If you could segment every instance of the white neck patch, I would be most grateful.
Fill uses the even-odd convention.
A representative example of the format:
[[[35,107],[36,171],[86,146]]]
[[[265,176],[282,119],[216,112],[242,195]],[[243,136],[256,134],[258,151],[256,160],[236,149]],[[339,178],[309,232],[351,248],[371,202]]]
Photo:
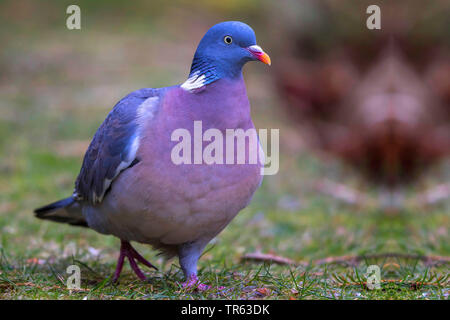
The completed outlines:
[[[205,80],[205,75],[203,74],[199,76],[198,77],[198,72],[196,72],[190,76],[180,87],[187,91],[192,91],[196,89],[198,89],[204,86],[206,81]]]

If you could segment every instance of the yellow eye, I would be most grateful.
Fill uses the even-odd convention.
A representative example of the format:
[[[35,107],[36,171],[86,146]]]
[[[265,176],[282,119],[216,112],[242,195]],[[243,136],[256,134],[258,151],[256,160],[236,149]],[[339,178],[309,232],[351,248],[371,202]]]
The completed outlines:
[[[232,37],[227,35],[227,36],[224,37],[224,42],[227,44],[231,44],[233,40],[232,41]]]

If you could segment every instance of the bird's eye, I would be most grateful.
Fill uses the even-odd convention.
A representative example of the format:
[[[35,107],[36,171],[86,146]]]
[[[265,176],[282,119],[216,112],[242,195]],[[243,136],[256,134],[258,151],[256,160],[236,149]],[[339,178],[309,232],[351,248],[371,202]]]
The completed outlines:
[[[224,42],[227,44],[231,44],[233,40],[232,41],[232,37],[227,35],[227,36],[224,37]]]

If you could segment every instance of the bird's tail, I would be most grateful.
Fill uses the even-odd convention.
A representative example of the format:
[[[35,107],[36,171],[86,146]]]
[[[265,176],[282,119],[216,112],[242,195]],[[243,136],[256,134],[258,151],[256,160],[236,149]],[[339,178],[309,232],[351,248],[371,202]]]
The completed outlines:
[[[88,227],[88,225],[84,217],[83,217],[79,203],[76,202],[73,197],[69,197],[34,210],[35,216],[40,219],[49,220],[62,223],[67,223],[71,225],[81,226]]]

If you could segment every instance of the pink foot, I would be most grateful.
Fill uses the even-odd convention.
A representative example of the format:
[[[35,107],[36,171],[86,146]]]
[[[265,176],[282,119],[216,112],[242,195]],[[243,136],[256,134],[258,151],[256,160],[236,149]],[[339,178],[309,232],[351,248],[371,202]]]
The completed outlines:
[[[213,287],[205,284],[201,283],[196,275],[191,275],[187,281],[182,284],[182,287],[189,290],[202,292],[213,289]],[[220,291],[225,289],[226,288],[221,286],[216,288],[218,289],[216,290],[220,290]]]
[[[131,245],[128,241],[121,240],[121,244],[120,253],[118,260],[117,266],[113,278],[113,282],[116,282],[118,279],[122,270],[125,257],[127,257],[130,263],[131,268],[135,273],[141,280],[145,280],[146,278],[145,276],[138,266],[136,260],[141,263],[150,268],[158,269],[139,254]]]

